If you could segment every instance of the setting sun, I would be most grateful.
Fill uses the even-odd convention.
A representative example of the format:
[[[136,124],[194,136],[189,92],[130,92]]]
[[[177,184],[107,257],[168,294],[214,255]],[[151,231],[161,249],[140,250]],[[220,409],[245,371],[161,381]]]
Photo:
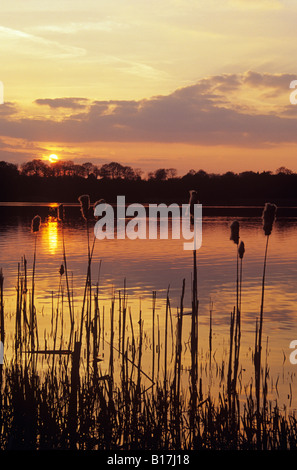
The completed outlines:
[[[52,163],[57,162],[58,160],[58,156],[54,154],[51,154],[49,157],[49,161]]]

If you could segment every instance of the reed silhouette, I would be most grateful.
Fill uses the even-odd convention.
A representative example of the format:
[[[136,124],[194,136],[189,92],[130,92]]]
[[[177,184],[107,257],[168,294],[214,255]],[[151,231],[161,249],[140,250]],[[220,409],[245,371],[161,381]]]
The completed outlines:
[[[210,304],[208,370],[224,384],[217,396],[213,396],[202,372],[204,365],[198,346],[199,332],[198,263],[196,250],[193,254],[193,271],[191,289],[191,323],[189,343],[184,335],[186,281],[182,282],[179,308],[174,326],[168,287],[165,309],[157,315],[157,292],[152,292],[152,323],[151,338],[144,329],[144,315],[140,304],[137,321],[128,309],[126,280],[120,292],[111,294],[109,315],[100,304],[99,272],[96,284],[91,283],[92,247],[88,242],[86,277],[80,317],[76,321],[73,312],[71,284],[66,285],[70,320],[68,330],[74,330],[73,334],[64,334],[68,328],[63,322],[62,281],[66,271],[66,262],[62,264],[58,273],[60,280],[57,306],[52,308],[51,331],[44,339],[44,347],[40,348],[40,341],[32,342],[31,304],[27,305],[28,282],[27,263],[24,257],[18,265],[15,325],[11,360],[6,360],[2,370],[0,405],[0,449],[74,449],[89,450],[112,449],[186,450],[195,449],[297,449],[296,419],[293,414],[282,411],[275,401],[269,402],[267,392],[269,377],[267,359],[265,364],[263,384],[260,379],[262,340],[264,320],[264,297],[268,242],[276,212],[266,206],[263,217],[265,235],[267,239],[265,252],[260,313],[256,329],[254,363],[257,381],[255,387],[246,388],[246,397],[242,399],[243,388],[238,376],[240,361],[239,353],[241,338],[240,320],[242,289],[242,263],[245,250],[243,242],[239,243],[239,229],[235,234],[237,257],[236,304],[231,316],[227,379],[224,372],[226,366],[224,356],[218,363],[213,354],[213,337],[212,308]],[[4,309],[5,284],[2,272],[0,278],[1,338],[5,338]],[[183,362],[188,349],[190,353],[189,367],[184,367]],[[161,340],[160,321],[164,327],[164,344]],[[150,361],[144,361],[145,352],[150,350]],[[108,316],[109,332],[106,326]]]

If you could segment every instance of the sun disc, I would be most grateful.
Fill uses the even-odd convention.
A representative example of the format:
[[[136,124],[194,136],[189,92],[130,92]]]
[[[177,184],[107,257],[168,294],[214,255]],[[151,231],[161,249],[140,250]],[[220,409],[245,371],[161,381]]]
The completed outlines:
[[[51,154],[49,157],[49,161],[52,163],[57,162],[58,160],[58,156],[54,154]]]

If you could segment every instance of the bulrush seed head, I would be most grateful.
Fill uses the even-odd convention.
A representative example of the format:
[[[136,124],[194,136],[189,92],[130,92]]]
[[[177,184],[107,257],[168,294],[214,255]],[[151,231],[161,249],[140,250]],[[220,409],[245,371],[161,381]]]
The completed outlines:
[[[60,204],[58,207],[58,219],[62,221],[64,220],[64,208],[63,204]]]
[[[96,201],[93,206],[94,214],[95,212],[95,210],[97,206],[102,204],[106,209],[106,201],[103,199],[99,199],[101,200]],[[96,219],[99,217],[95,216]]]
[[[230,227],[231,229],[231,231],[230,240],[234,241],[234,243],[238,245],[239,241],[239,222],[237,221],[233,221]]]
[[[191,221],[193,224],[194,216],[194,206],[195,204],[199,204],[198,195],[197,191],[195,190],[191,190],[189,191],[190,195],[189,201],[190,211]]]
[[[265,233],[265,235],[269,236],[271,234],[276,215],[277,208],[276,204],[266,203],[264,208],[262,217],[263,223],[263,229]]]
[[[31,229],[32,227],[32,232],[35,233],[39,231],[41,223],[41,219],[39,215],[36,215],[32,220]]]
[[[241,241],[239,245],[238,250],[239,258],[242,259],[244,255],[245,251],[245,246],[243,241]]]
[[[81,195],[78,199],[80,203],[81,208],[81,212],[84,219],[86,220],[90,219],[89,218],[90,200],[89,195]]]

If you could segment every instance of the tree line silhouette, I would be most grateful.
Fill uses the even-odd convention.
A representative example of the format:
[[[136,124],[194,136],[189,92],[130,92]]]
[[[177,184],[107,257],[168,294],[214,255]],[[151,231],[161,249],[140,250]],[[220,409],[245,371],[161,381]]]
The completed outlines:
[[[126,202],[176,202],[183,203],[188,202],[188,191],[195,188],[198,192],[200,201],[204,204],[230,205],[249,204],[262,205],[268,199],[280,205],[297,205],[297,174],[285,167],[280,167],[274,172],[269,171],[259,172],[248,171],[237,173],[230,171],[223,174],[208,173],[201,169],[197,170],[192,169],[183,176],[178,176],[175,168],[160,168],[145,175],[141,169],[123,165],[117,162],[111,162],[100,166],[89,162],[78,164],[71,161],[59,161],[50,164],[42,160],[35,159],[19,166],[5,161],[0,162],[0,201],[41,202],[61,202],[66,203],[77,202],[79,195],[88,193],[93,201],[102,198],[115,203],[117,195],[126,195]]]

